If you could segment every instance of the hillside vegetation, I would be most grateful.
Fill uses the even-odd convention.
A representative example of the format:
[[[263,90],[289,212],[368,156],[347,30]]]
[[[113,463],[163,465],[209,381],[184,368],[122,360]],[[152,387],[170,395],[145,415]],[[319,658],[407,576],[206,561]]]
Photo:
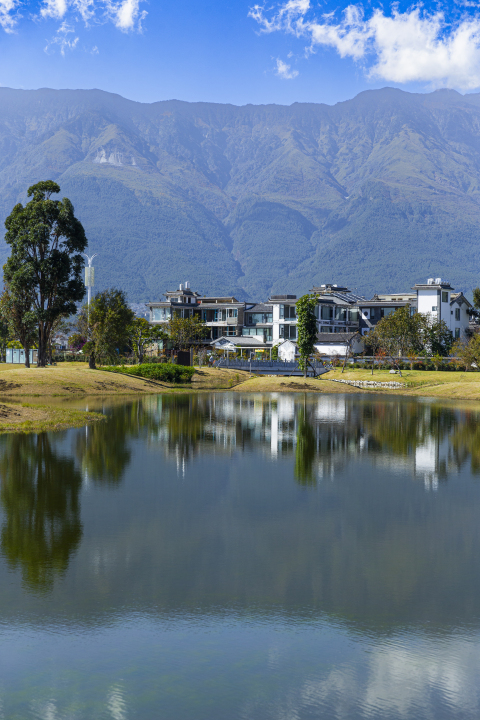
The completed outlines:
[[[238,298],[264,299],[272,292],[300,293],[321,282],[345,283],[369,295],[376,291],[405,290],[432,275],[446,277],[455,287],[467,290],[478,284],[480,213],[480,94],[463,96],[451,90],[415,95],[391,88],[366,92],[338,105],[296,104],[289,106],[237,106],[173,101],[141,104],[101,91],[25,91],[0,88],[0,219],[2,223],[16,202],[25,200],[26,187],[42,179],[55,179],[73,202],[95,253],[97,288],[116,285],[126,290],[131,301],[154,300],[186,279],[202,293],[234,293]],[[0,245],[0,262],[4,262],[8,248]]]

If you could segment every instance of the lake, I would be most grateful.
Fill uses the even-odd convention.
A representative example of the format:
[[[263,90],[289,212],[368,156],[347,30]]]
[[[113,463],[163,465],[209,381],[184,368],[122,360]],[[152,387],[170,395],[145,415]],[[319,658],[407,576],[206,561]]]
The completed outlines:
[[[158,395],[104,406],[108,421],[59,433],[0,436],[0,720],[182,720],[431,719],[480,717],[480,417],[475,405],[452,405],[380,395],[248,394],[232,393]]]

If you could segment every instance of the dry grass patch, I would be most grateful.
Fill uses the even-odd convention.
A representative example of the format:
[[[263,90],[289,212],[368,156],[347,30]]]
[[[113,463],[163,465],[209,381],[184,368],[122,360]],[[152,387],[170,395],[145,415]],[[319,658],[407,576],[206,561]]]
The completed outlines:
[[[68,409],[26,404],[10,404],[1,403],[0,408],[0,434],[12,432],[20,432],[25,433],[63,430],[69,428],[83,426],[88,423],[104,420],[105,416],[100,413]]]

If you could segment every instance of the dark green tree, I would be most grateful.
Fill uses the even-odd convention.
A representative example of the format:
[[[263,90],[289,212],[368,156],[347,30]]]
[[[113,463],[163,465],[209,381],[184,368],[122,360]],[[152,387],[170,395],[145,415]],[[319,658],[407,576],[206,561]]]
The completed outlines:
[[[306,294],[299,299],[296,304],[297,324],[297,331],[298,335],[297,344],[300,356],[300,362],[304,371],[304,377],[307,377],[307,366],[309,358],[314,351],[314,347],[317,336],[317,323],[315,314],[315,310],[317,305],[317,299],[315,295]]]
[[[11,254],[4,266],[4,278],[14,302],[19,297],[29,297],[38,328],[38,366],[46,366],[47,353],[52,327],[58,317],[76,313],[76,303],[82,300],[85,290],[82,280],[83,260],[81,254],[87,247],[87,241],[82,224],[75,216],[73,206],[69,199],[53,200],[51,196],[60,192],[60,187],[54,181],[42,181],[28,188],[28,196],[32,199],[24,206],[20,203],[15,206],[5,222],[6,229],[5,240],[11,248]]]
[[[144,318],[139,318],[135,317],[130,325],[128,329],[128,335],[129,343],[139,363],[142,363],[147,349],[154,344],[168,339],[167,333],[159,326],[152,325]]]
[[[82,351],[89,356],[89,368],[94,369],[97,361],[102,364],[115,363],[120,355],[128,344],[129,336],[129,328],[135,317],[133,312],[127,304],[125,292],[114,288],[105,290],[96,294],[89,307],[85,304],[81,309],[77,319],[76,327],[79,334],[87,339]]]

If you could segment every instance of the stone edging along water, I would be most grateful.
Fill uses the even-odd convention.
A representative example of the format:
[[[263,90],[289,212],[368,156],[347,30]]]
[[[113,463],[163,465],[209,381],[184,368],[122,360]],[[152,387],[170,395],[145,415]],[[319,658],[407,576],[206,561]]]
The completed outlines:
[[[396,389],[407,387],[405,383],[395,382],[359,381],[340,379],[327,378],[332,382],[336,382],[350,385],[359,388],[365,388],[372,387]]]

